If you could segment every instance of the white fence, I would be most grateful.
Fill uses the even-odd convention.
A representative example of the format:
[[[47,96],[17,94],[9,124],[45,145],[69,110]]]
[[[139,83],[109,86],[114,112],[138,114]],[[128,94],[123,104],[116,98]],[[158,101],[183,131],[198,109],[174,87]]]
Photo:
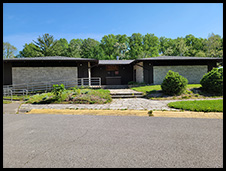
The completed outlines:
[[[17,94],[19,93],[24,95],[29,93],[40,91],[45,91],[47,92],[52,90],[53,86],[53,84],[59,84],[57,85],[64,84],[65,88],[76,87],[74,86],[82,87],[80,86],[95,88],[101,87],[101,78],[97,77],[91,77],[90,79],[88,78],[80,78],[69,80],[54,80],[39,82],[34,82],[30,83],[20,84],[7,85],[3,86],[3,96],[11,93],[11,95]],[[5,91],[5,94],[4,93]]]

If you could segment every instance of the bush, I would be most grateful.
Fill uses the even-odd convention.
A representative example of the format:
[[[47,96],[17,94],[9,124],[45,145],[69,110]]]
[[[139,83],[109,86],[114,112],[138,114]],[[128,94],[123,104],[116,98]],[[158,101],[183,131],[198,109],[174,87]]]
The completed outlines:
[[[211,72],[206,73],[200,81],[201,86],[202,85],[201,89],[209,93],[219,94],[223,94],[223,68],[217,69],[219,68],[215,68],[210,71]]]
[[[63,84],[59,85],[58,84],[54,84],[53,87],[52,93],[57,97],[55,98],[60,98],[62,94],[62,93],[65,89],[64,85]]]
[[[174,72],[170,70],[169,70],[162,83],[161,86],[163,93],[169,95],[181,95],[186,89],[187,83],[188,85],[188,80],[184,77],[180,75],[179,74],[178,72]]]

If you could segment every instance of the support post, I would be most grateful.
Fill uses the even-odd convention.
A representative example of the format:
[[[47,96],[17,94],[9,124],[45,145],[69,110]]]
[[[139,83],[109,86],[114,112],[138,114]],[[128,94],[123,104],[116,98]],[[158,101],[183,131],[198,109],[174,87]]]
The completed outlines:
[[[91,69],[90,62],[88,62],[88,76],[89,82],[89,86],[91,86]]]

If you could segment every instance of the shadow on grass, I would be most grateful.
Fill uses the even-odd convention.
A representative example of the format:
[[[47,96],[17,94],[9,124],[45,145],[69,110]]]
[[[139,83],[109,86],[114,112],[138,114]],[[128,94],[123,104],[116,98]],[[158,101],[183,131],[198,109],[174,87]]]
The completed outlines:
[[[40,101],[36,102],[31,103],[33,104],[49,104],[54,103],[58,101],[58,98],[54,98],[56,97],[52,98],[44,98]]]
[[[178,96],[174,95],[176,96],[168,95],[164,94],[162,90],[156,90],[150,91],[146,91],[146,96],[144,97],[151,99],[155,98],[159,99],[163,98],[161,99],[182,99],[199,98],[211,98],[222,97],[222,94],[210,93],[204,91],[200,88],[190,88],[192,89],[187,89],[184,93]]]

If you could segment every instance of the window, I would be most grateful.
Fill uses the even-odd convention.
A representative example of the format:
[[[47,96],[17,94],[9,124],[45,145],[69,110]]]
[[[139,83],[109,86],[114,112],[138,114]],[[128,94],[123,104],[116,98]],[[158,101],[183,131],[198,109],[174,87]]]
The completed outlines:
[[[107,76],[119,76],[119,66],[115,65],[108,65],[106,66]]]

